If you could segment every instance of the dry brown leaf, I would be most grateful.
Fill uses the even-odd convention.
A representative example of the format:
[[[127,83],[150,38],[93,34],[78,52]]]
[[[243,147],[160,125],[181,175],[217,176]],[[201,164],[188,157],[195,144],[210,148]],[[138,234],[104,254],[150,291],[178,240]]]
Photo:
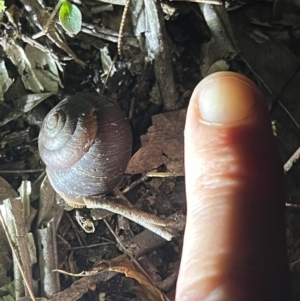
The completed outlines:
[[[166,301],[166,299],[160,290],[155,286],[151,282],[145,275],[136,270],[134,266],[129,257],[125,255],[121,255],[113,259],[109,262],[109,271],[112,271],[125,274],[126,277],[134,279],[141,284],[133,290],[142,301]]]
[[[160,290],[155,286],[151,282],[145,275],[136,270],[133,264],[130,259],[127,255],[121,255],[111,260],[104,260],[98,261],[95,265],[92,270],[84,272],[77,274],[70,273],[62,270],[54,270],[66,275],[69,275],[79,277],[90,277],[107,272],[112,272],[123,273],[128,278],[134,279],[140,283],[140,285],[134,288],[134,292],[137,294],[141,301],[169,301]]]
[[[186,109],[159,114],[152,117],[152,121],[153,125],[149,128],[146,135],[141,136],[142,147],[134,155],[129,162],[126,173],[133,174],[138,174],[147,172],[157,168],[164,163],[170,172],[179,173],[184,173],[184,163],[183,159],[184,149],[184,136],[183,136],[186,114]]]
[[[139,282],[141,286],[135,287],[134,291],[142,301],[164,301],[166,300],[163,295],[161,291],[148,280],[148,278],[141,273],[133,269],[127,268],[129,267],[119,266],[114,266],[116,267],[112,267],[108,270],[120,273],[124,273],[127,278],[132,278]]]

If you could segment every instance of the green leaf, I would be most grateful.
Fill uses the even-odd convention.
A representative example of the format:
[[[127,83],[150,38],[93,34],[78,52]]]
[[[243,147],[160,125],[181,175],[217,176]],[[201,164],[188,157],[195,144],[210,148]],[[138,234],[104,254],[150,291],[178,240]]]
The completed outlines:
[[[0,9],[1,13],[3,11],[5,11],[6,6],[5,5],[5,1],[4,0],[0,0]]]
[[[75,35],[81,30],[82,20],[82,16],[80,11],[77,7],[77,6],[66,1],[61,5],[59,13],[59,19],[62,26],[66,31],[67,33],[71,35]]]

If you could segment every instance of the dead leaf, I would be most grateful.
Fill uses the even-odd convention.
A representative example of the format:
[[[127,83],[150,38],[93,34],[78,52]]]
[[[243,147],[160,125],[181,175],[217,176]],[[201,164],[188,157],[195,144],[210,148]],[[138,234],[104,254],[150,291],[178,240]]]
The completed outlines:
[[[10,250],[5,233],[1,225],[0,226],[0,272],[1,280],[0,282],[1,286],[10,282],[10,277],[7,277],[7,271],[10,267],[6,266],[8,265],[8,259]],[[0,204],[3,204],[3,201],[8,198],[14,198],[18,196],[17,192],[1,177],[0,178]]]
[[[134,288],[134,292],[138,295],[141,301],[168,301],[162,292],[155,286],[152,283],[145,275],[136,270],[133,264],[130,259],[127,255],[124,254],[110,260],[102,260],[97,262],[92,270],[86,272],[82,272],[78,274],[71,273],[61,270],[54,270],[54,271],[67,275],[78,277],[87,277],[87,278],[95,276],[98,274],[104,274],[102,273],[112,272],[123,273],[126,277],[134,279],[140,283],[140,287]]]
[[[102,77],[110,73],[110,76],[111,78],[116,71],[115,65],[114,67],[113,63],[113,61],[110,56],[109,51],[107,46],[105,44],[105,46],[100,48],[101,60],[103,69],[103,73],[101,75]],[[111,68],[111,67],[113,64],[113,67]],[[111,70],[109,69],[113,69]]]
[[[155,286],[152,283],[145,275],[136,270],[133,264],[127,255],[122,255],[115,258],[108,262],[107,262],[109,266],[108,270],[116,272],[125,274],[126,277],[134,279],[140,283],[140,285],[134,289],[134,291],[140,299],[142,301],[166,301],[166,299],[161,291]]]
[[[186,113],[186,109],[181,109],[183,110],[169,112],[153,116],[152,119],[153,125],[148,130],[148,134],[141,136],[142,147],[134,155],[129,162],[126,173],[133,174],[138,174],[147,172],[157,168],[164,163],[167,166],[168,170],[175,173],[184,173],[184,163],[183,159],[184,151],[184,135],[183,137]]]
[[[57,94],[59,86],[63,87],[55,61],[49,53],[41,51],[41,50],[28,44],[27,44],[25,48],[25,52],[26,56],[32,67],[32,69],[35,73],[39,81],[43,87],[45,91],[48,91]]]
[[[4,93],[7,91],[14,81],[14,80],[9,77],[5,64],[4,60],[1,60],[0,63],[0,101],[4,100]]]
[[[235,38],[232,29],[230,21],[225,7],[217,5],[211,5],[208,3],[203,4],[199,4],[201,10],[213,37],[206,43],[202,45],[203,60],[200,68],[202,77],[204,77],[214,72],[218,71],[222,71],[229,70],[229,65],[228,67],[227,61],[231,60],[238,54],[238,50],[236,44]]]
[[[20,198],[13,198],[4,200],[2,205],[0,205],[1,215],[1,225],[6,228],[5,232],[9,238],[9,242],[10,246],[13,250],[14,281],[15,283],[15,293],[16,299],[23,296],[25,291],[25,286],[35,294],[37,294],[37,283],[32,277],[31,269],[32,265],[36,262],[34,246],[32,244],[33,239],[28,238],[30,235],[27,230],[24,216],[23,215],[24,209]],[[24,279],[25,276],[26,282]]]
[[[13,109],[8,112],[2,121],[0,121],[0,126],[2,126],[15,119],[21,116],[25,113],[28,112],[35,107],[41,102],[46,99],[52,95],[54,94],[50,93],[40,93],[38,94],[31,94],[23,96],[17,100],[17,106]]]
[[[6,54],[17,68],[20,76],[26,89],[31,90],[36,93],[41,93],[44,89],[32,67],[22,46],[17,42],[13,40],[8,41],[4,40],[0,42]]]

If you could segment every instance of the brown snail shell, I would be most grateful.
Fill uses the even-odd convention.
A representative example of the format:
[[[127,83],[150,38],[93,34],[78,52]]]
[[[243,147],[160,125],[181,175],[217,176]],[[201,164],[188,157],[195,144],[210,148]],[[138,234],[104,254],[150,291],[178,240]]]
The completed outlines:
[[[54,189],[69,203],[80,206],[84,204],[83,197],[105,194],[112,191],[119,183],[124,173],[130,158],[132,146],[132,136],[130,126],[119,106],[104,96],[95,96],[83,93],[79,93],[62,101],[48,113],[43,123],[39,136],[39,150],[41,158],[46,165],[47,174]]]

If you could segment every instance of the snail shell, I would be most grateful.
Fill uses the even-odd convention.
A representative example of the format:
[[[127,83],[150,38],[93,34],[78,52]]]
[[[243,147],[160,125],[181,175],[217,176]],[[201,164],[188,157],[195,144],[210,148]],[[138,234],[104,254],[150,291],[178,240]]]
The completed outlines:
[[[42,159],[45,164],[48,177],[54,189],[68,202],[76,206],[84,205],[83,197],[105,194],[111,191],[117,186],[123,175],[130,158],[132,146],[132,136],[129,124],[119,106],[103,96],[95,96],[83,93],[79,93],[62,101],[48,113],[43,123],[39,136],[39,151]]]

